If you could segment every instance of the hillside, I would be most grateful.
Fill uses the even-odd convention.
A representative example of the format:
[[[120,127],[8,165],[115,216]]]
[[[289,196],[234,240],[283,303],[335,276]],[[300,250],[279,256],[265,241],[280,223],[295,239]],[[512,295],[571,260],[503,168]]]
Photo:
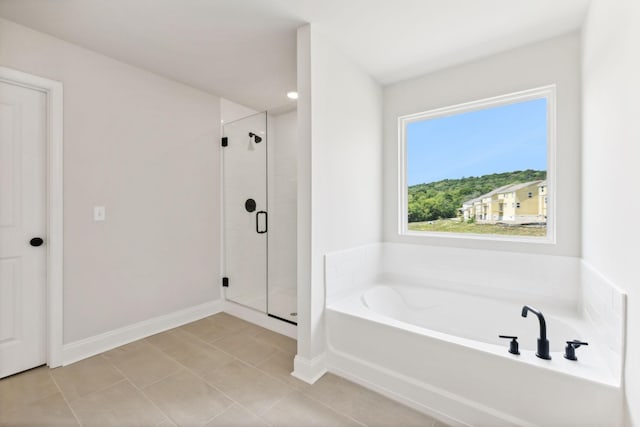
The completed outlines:
[[[464,201],[477,197],[499,187],[506,185],[546,179],[546,171],[524,170],[486,175],[478,177],[466,177],[459,179],[447,179],[426,184],[413,185],[408,188],[408,222],[428,221],[447,218],[455,218],[458,214],[458,210]]]

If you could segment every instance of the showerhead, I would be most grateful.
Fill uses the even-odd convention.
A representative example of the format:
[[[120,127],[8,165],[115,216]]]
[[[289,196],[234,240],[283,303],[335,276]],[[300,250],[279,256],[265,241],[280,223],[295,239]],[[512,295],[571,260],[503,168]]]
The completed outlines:
[[[252,132],[249,132],[249,136],[250,138],[254,138],[254,142],[256,143],[260,143],[262,141],[262,137]]]

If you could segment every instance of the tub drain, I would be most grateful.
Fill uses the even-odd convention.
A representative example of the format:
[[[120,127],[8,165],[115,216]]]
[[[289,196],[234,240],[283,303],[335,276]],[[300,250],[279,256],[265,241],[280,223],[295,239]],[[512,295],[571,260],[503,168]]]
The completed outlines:
[[[290,316],[295,317],[297,317],[297,312],[292,312],[291,311]]]

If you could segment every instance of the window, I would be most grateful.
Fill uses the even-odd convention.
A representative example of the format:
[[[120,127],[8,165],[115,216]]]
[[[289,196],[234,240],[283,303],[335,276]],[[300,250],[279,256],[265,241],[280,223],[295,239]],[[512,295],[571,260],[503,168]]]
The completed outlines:
[[[511,239],[553,242],[553,181],[555,153],[555,85],[399,117],[400,186],[399,229],[401,234],[504,239]]]

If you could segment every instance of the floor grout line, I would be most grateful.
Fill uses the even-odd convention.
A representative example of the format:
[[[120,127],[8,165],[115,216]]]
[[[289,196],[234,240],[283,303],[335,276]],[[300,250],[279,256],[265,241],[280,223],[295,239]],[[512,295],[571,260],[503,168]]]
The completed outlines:
[[[122,374],[124,378],[128,379],[131,383],[137,386],[132,379],[127,376],[122,369],[117,366],[115,362],[104,356],[106,352],[100,354],[105,360],[113,366],[116,370]],[[127,344],[124,346],[137,342],[144,342],[144,343],[152,346],[154,350],[160,352],[160,355],[168,358],[175,362],[174,360],[170,358],[167,354],[155,346],[154,346],[143,338],[143,339]],[[151,383],[147,384],[142,387],[139,387],[140,389],[145,388],[151,385],[170,377],[171,376],[176,374],[180,371],[179,371],[169,373],[162,377],[151,382]]]
[[[143,392],[147,389],[165,380],[170,379],[170,378],[178,375],[184,371],[184,366],[180,365],[178,370],[177,371],[163,377],[143,386],[144,387],[138,387]],[[176,361],[172,359],[173,362],[180,363]],[[168,354],[167,357],[169,357]]]
[[[230,411],[233,406],[236,405],[240,407],[241,409],[245,410],[250,414],[257,418],[261,421],[264,422],[267,427],[274,427],[269,423],[261,417],[250,411],[249,410],[238,403],[236,402],[232,402],[234,403],[220,413],[214,416],[206,421],[202,424],[201,423],[200,427],[204,427],[207,424],[220,417],[224,414]]]
[[[215,415],[199,425],[199,427],[202,427],[209,423],[215,419],[221,416],[231,409],[234,406],[235,402],[234,402],[218,414]]]
[[[104,391],[114,386],[128,380],[123,374],[121,378],[114,382],[96,389],[88,393],[82,395],[78,395],[78,398],[73,400],[82,399],[91,396],[96,393]],[[115,366],[106,358],[102,357],[103,352],[91,357],[100,357],[113,368],[115,369]],[[61,390],[62,394],[66,397],[65,393]],[[82,361],[74,362],[79,364]],[[52,374],[52,377],[55,382],[55,378]],[[119,369],[117,373],[120,373]],[[67,366],[72,366],[72,364]],[[73,401],[68,401],[71,402]]]
[[[174,424],[175,424],[174,420],[164,411],[139,387],[120,369],[116,366],[111,361],[107,360],[125,379],[128,383],[134,387],[144,398],[163,414],[165,418],[169,420]],[[174,374],[167,375],[162,379],[167,378]],[[160,425],[163,421],[161,421],[155,425]]]
[[[233,359],[251,368],[255,369],[261,373],[291,388],[291,390],[267,409],[261,414],[257,414],[238,402],[239,405],[264,421],[268,423],[262,416],[275,407],[279,403],[283,401],[287,397],[295,392],[300,392],[305,396],[335,413],[340,415],[357,423],[358,424],[366,427],[366,424],[346,414],[331,407],[323,402],[312,397],[307,394],[300,388],[293,386],[278,378],[262,370],[258,366],[254,366],[232,354],[217,346],[204,340],[196,334],[185,330],[184,332],[192,336],[196,339],[203,342],[216,350],[233,357]],[[209,385],[214,386],[210,382],[196,374],[199,377]],[[259,363],[263,363],[276,355],[274,354]],[[274,347],[279,351],[282,349]],[[176,363],[180,363],[177,359]],[[227,397],[225,393],[220,390]]]
[[[292,389],[291,390],[271,405],[266,409],[263,411],[262,415],[264,415],[280,403],[288,397],[293,394],[299,391]]]
[[[430,426],[425,427],[435,427],[435,424],[438,420],[431,415],[422,412],[410,407],[370,389],[364,387],[345,378],[340,377],[334,374],[328,373],[329,374],[338,377],[341,381],[345,381],[351,384],[355,385],[375,394],[383,399],[388,400],[392,402],[401,406],[406,409],[420,414],[431,419]],[[306,392],[301,390],[302,394],[315,402],[319,403],[335,412],[344,416],[356,422],[365,426],[369,426],[365,422],[356,418],[337,409],[325,402]]]
[[[207,345],[216,349],[219,349],[211,342],[207,341],[201,337],[194,333],[181,327],[179,327],[174,329],[178,329],[187,334]],[[230,332],[229,334],[224,335],[220,337],[213,341],[218,341],[224,338],[229,335],[230,335],[234,334]]]
[[[265,372],[258,368],[258,365],[263,363],[270,359],[278,353],[274,353],[265,359],[261,361],[256,365],[252,365],[252,364],[227,351],[224,349],[206,341],[200,337],[188,331],[183,331],[186,333],[217,351],[219,351],[231,357],[247,366],[251,367],[267,375],[271,378],[275,379],[284,384],[289,386],[291,385]],[[276,350],[280,351],[280,349],[274,346],[271,346]]]
[[[93,396],[93,395],[107,390],[121,383],[128,381],[128,379],[124,377],[106,386],[101,387],[95,390],[78,397],[78,399],[74,399],[74,400],[78,400]]]
[[[365,427],[369,426],[364,422],[353,417],[334,408],[328,404],[308,394],[301,390],[301,394],[305,397],[313,401],[338,414],[343,416],[348,419],[353,421]]]
[[[241,359],[235,355],[203,339],[198,335],[186,330],[182,330],[193,338],[205,344],[212,349],[231,357],[235,361],[242,364],[247,367],[251,368],[268,377],[289,388],[288,392],[270,406],[265,409],[261,414],[256,413],[231,397],[212,383],[167,353],[156,345],[152,343],[151,344],[170,358],[210,386],[218,391],[233,402],[253,415],[264,421],[268,425],[272,425],[261,416],[263,415],[274,407],[288,396],[295,392],[300,392],[298,388],[276,377]],[[278,353],[275,353],[264,360],[259,363],[265,362]],[[278,351],[286,352],[275,346],[268,344]],[[208,421],[210,421],[222,414],[220,414]]]
[[[50,368],[48,373],[52,381],[56,387],[59,391],[65,403],[76,420],[79,426],[82,427],[84,426],[80,419],[71,405],[62,389],[55,378],[51,372]]]
[[[267,373],[259,369],[258,366],[263,363],[275,356],[280,352],[289,355],[288,351],[284,350],[277,346],[259,341],[257,341],[261,343],[272,347],[277,352],[270,355],[263,360],[259,361],[254,365],[246,361],[218,346],[213,343],[208,342],[199,336],[188,331],[183,331],[186,333],[191,335],[198,340],[217,350],[222,352],[242,362],[247,365],[255,368],[275,379],[289,385],[285,382],[279,379],[274,377]],[[254,336],[249,335],[249,337],[255,339]],[[219,341],[219,339],[215,341]]]
[[[211,387],[217,391],[234,404],[239,406],[247,411],[251,414],[261,419],[260,415],[254,412],[229,395],[195,371],[183,364],[178,360],[161,349],[154,344],[150,343],[152,345],[153,345],[167,357],[173,360],[183,368]],[[234,356],[210,345],[210,344],[203,340],[202,340],[194,334],[192,334],[187,331],[184,332],[188,333],[196,338],[196,339],[200,340],[209,345],[216,351],[220,351],[225,354],[232,357],[233,361],[241,362],[246,365],[246,363]],[[211,418],[208,422],[225,412],[233,405],[230,405],[229,407],[215,417]],[[248,365],[247,366],[252,367]]]
[[[34,399],[25,403],[18,404],[19,406],[14,407],[10,408],[7,412],[11,412],[28,406],[43,399],[48,398],[58,393],[60,391],[55,391],[50,393],[42,395],[36,399]],[[23,373],[29,372],[35,369],[39,369],[46,364],[38,367],[30,369],[26,371],[20,372],[4,378],[0,379],[0,383],[6,379],[21,375]],[[47,373],[51,376],[50,372],[50,368],[47,367]],[[54,385],[56,385],[54,380]]]
[[[316,397],[311,394],[313,386],[305,387],[305,383],[301,381],[299,385],[294,382],[287,381],[283,376],[283,370],[284,359],[296,357],[285,349],[291,347],[290,342],[280,341],[278,337],[270,337],[271,333],[276,334],[278,333],[256,325],[250,329],[250,325],[221,336],[211,343],[196,333],[184,329],[185,324],[153,335],[170,334],[169,345],[165,349],[161,348],[162,340],[156,344],[146,337],[136,341],[144,346],[150,346],[150,352],[173,362],[178,371],[172,372],[143,386],[139,386],[114,362],[119,359],[105,356],[107,352],[99,353],[97,356],[122,377],[110,384],[78,397],[78,399],[83,399],[104,391],[126,382],[142,395],[144,399],[164,417],[157,425],[168,423],[174,426],[178,425],[169,414],[162,409],[147,393],[149,388],[161,382],[171,378],[183,372],[189,373],[215,391],[229,403],[219,413],[198,425],[203,426],[231,411],[234,405],[251,416],[268,426],[273,427],[272,423],[267,420],[266,415],[271,413],[286,400],[291,398],[298,399],[295,395],[314,403],[329,413],[339,416],[361,427],[367,427],[367,423],[334,407],[328,402],[321,400],[322,396]],[[250,369],[253,373],[246,371],[250,379],[255,375],[262,375],[261,383],[265,382],[267,394],[271,393],[271,397],[275,398],[273,402],[263,401],[267,406],[257,408],[260,412],[251,409],[225,392],[213,382],[203,376],[220,369],[227,369],[227,364],[236,363],[245,368]],[[241,335],[249,339],[247,345],[249,350],[254,349],[266,348],[267,357],[253,365],[214,343],[229,337],[237,336]],[[197,346],[198,352],[187,351],[186,355],[202,353],[205,364],[198,363],[193,369],[181,362],[178,357],[182,358],[182,354],[173,356],[167,352],[174,348],[183,348],[187,345]],[[53,382],[57,391],[50,394],[60,393],[66,405],[80,427],[85,426],[72,406],[71,402],[54,376],[51,369],[48,369],[48,375]],[[212,323],[211,328],[220,327],[229,330],[224,324],[225,321],[231,328],[235,328],[232,318],[247,322],[230,315],[226,315],[219,325]],[[431,427],[435,427],[439,421],[428,414],[422,414],[429,419],[423,425]],[[215,357],[216,353],[225,356],[223,363],[208,363],[210,357]],[[234,383],[235,376],[225,375],[223,385],[230,381],[233,391],[238,383]],[[272,393],[271,389],[277,385],[282,387],[275,388],[282,391],[283,395],[278,397],[278,393]],[[236,344],[241,345],[237,341],[231,341],[231,350],[237,352]],[[195,330],[206,335],[208,324],[204,323],[204,328]],[[360,401],[355,397],[359,396],[355,391],[351,399],[354,403]],[[274,362],[270,364],[272,373],[267,371],[265,367],[270,361]],[[364,388],[384,398],[389,399],[373,390]],[[240,347],[240,354],[245,354],[245,347]],[[273,354],[268,354],[270,349],[276,350]],[[338,376],[338,379],[353,383],[351,382]],[[251,381],[245,385],[252,388]],[[407,407],[407,410],[416,411],[415,409]],[[202,375],[194,369],[198,369],[203,373]],[[262,335],[266,330],[269,334]],[[282,346],[272,343],[279,342]],[[396,403],[405,406],[398,402],[388,399]],[[191,362],[190,357],[185,362]],[[332,388],[332,382],[327,385]],[[357,387],[362,387],[354,383]],[[244,395],[239,396],[244,399]],[[350,396],[345,396],[346,400]],[[215,376],[211,379],[216,380]],[[252,347],[253,343],[257,345]],[[125,363],[127,359],[123,359]]]
[[[245,361],[217,346],[204,340],[196,334],[189,331],[184,331],[196,339],[205,343],[217,350],[232,357],[237,361],[251,368],[255,369],[261,373],[291,388],[291,390],[273,404],[264,410],[262,414],[257,414],[242,405],[238,403],[241,407],[246,409],[251,413],[268,423],[262,416],[272,409],[287,397],[296,392],[300,392],[300,393],[333,412],[342,416],[362,426],[367,427],[365,423],[335,409],[321,401],[314,398],[305,393],[302,389],[291,385],[267,372],[260,369],[258,365],[252,365]],[[260,362],[260,365],[278,354],[277,353],[270,356],[266,359]],[[288,355],[290,354],[278,347],[271,345],[278,350]],[[203,378],[202,378],[208,384],[214,386]]]

